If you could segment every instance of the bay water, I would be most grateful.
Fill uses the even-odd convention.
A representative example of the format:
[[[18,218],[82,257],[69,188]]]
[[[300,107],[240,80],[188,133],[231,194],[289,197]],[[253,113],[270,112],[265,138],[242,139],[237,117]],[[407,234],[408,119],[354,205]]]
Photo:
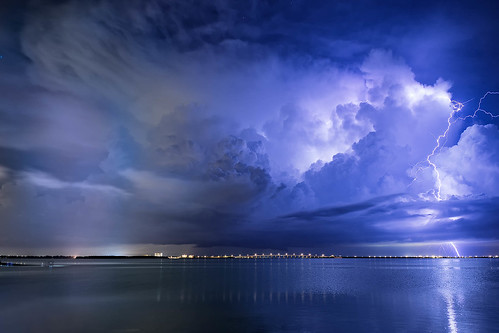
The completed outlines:
[[[320,259],[100,259],[53,260],[56,267],[17,266],[0,267],[0,332],[265,332],[493,332],[499,330],[499,259],[490,258],[462,259],[379,259],[328,258]]]

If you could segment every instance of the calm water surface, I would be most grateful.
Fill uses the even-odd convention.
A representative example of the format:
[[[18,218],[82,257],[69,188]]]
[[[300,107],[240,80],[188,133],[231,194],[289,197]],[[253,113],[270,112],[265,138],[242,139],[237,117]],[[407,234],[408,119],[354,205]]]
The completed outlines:
[[[499,329],[499,259],[258,259],[192,260],[79,260],[57,261],[67,266],[57,268],[35,267],[0,267],[0,332],[306,332],[493,332]]]

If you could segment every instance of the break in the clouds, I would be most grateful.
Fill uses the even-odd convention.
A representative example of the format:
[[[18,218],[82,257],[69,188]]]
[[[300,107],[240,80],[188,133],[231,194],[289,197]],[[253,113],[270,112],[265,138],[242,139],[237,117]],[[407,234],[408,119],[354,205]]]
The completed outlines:
[[[0,250],[10,252],[93,253],[99,249],[119,253],[131,253],[137,248],[153,251],[178,244],[199,252],[211,249],[317,249],[335,251],[347,247],[356,254],[372,247],[453,242],[470,246],[486,243],[497,249],[497,200],[499,184],[499,131],[495,118],[482,113],[462,121],[456,118],[473,114],[486,83],[489,90],[497,88],[496,43],[480,56],[471,56],[469,49],[481,50],[483,38],[496,41],[484,22],[497,26],[488,4],[462,3],[450,9],[439,3],[424,2],[416,5],[355,3],[260,2],[86,1],[7,2],[0,35],[4,56],[0,59],[2,100],[0,115]],[[459,114],[449,119],[455,100],[469,100]],[[430,159],[436,170],[426,160],[451,122],[450,130]],[[488,95],[487,111],[498,114],[493,102],[499,95]],[[460,18],[470,11],[477,13],[465,25]]]

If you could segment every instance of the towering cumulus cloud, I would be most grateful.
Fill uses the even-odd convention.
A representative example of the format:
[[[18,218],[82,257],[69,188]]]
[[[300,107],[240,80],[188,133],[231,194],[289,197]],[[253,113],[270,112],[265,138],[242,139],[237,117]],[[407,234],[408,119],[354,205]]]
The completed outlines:
[[[487,251],[497,246],[498,226],[494,223],[499,185],[499,131],[494,118],[481,114],[463,121],[451,116],[452,109],[452,83],[445,77],[453,65],[446,62],[449,48],[459,46],[461,29],[452,23],[462,12],[445,13],[418,6],[415,13],[420,19],[407,24],[405,12],[394,10],[388,18],[370,4],[322,3],[312,9],[309,3],[161,1],[36,1],[9,5],[5,31],[0,36],[6,47],[1,66],[0,86],[4,92],[0,114],[0,251],[33,253],[99,253],[132,254],[164,249],[171,251],[185,250],[202,253],[226,250],[312,249],[365,254],[382,248],[388,254],[414,254],[426,245],[453,242],[472,251]],[[425,66],[417,55],[409,50],[408,39],[426,53],[431,45],[437,55]],[[437,170],[426,161],[451,120],[453,125],[430,160]],[[471,100],[461,111],[460,118],[473,113],[477,100]],[[443,43],[441,34],[431,34],[444,26],[450,35]],[[490,95],[489,113],[498,114],[493,104],[498,96]],[[442,201],[434,197],[439,176]],[[474,98],[485,93],[477,88]],[[481,31],[468,29],[469,36]]]

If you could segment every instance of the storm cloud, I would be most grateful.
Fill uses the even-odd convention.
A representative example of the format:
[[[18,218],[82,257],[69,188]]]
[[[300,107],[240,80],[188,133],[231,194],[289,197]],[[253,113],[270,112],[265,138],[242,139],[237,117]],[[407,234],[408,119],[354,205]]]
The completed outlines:
[[[404,244],[431,242],[488,242],[497,247],[497,201],[499,180],[497,119],[480,111],[478,118],[458,119],[474,113],[480,96],[498,87],[494,58],[497,46],[475,59],[462,43],[478,37],[496,41],[483,22],[497,26],[487,4],[480,4],[467,26],[457,22],[473,5],[464,3],[447,11],[443,3],[420,2],[409,12],[405,5],[359,3],[253,2],[89,1],[7,2],[0,39],[6,47],[0,60],[2,99],[0,112],[0,250],[10,252],[93,253],[91,248],[120,248],[119,254],[133,254],[137,246],[150,252],[173,245],[185,245],[198,254],[209,249],[331,249],[389,243]],[[493,103],[499,96],[487,95],[487,111],[494,115],[499,113]],[[467,101],[459,114],[450,118],[456,100]],[[427,162],[439,138],[449,126],[449,132]],[[471,87],[466,82],[476,82],[478,74],[485,83]],[[480,52],[484,46],[478,41],[470,46]],[[491,64],[486,78],[483,63]]]

